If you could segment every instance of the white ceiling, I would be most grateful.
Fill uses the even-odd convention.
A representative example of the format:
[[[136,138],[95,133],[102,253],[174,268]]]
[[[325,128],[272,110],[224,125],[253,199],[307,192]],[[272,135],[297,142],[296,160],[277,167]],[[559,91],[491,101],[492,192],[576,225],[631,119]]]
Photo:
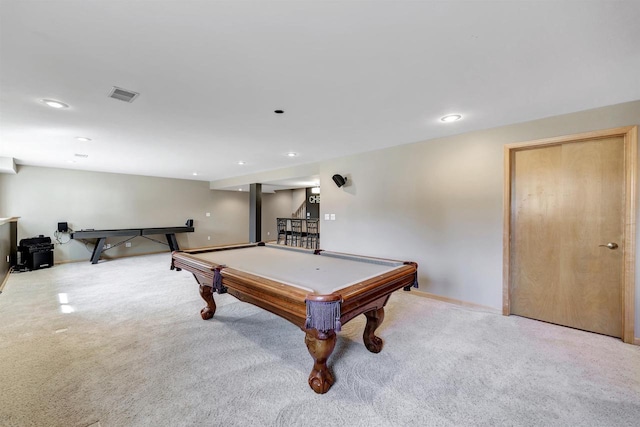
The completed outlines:
[[[253,1],[172,1],[0,0],[0,157],[13,158],[19,164],[214,181],[459,133],[640,99],[640,2],[636,1]],[[131,104],[106,97],[113,85],[141,93]],[[69,109],[55,110],[40,103],[44,97],[68,103]],[[463,114],[464,120],[446,125],[438,119],[448,113]],[[93,139],[89,142],[78,142],[78,135]]]
[[[289,179],[277,180],[271,180],[263,181],[268,184],[263,184],[261,188],[261,193],[274,193],[275,191],[302,188],[316,187],[320,185],[320,179],[318,175],[310,175],[312,176],[298,177],[293,177]],[[230,185],[216,186],[214,189],[234,191],[250,191],[250,183],[239,185]]]

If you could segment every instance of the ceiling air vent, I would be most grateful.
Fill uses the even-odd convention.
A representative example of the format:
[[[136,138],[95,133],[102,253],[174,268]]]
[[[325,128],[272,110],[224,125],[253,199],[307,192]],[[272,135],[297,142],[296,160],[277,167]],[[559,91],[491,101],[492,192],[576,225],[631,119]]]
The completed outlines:
[[[110,92],[108,96],[111,98],[131,103],[136,98],[139,96],[139,93],[120,88],[114,86]]]

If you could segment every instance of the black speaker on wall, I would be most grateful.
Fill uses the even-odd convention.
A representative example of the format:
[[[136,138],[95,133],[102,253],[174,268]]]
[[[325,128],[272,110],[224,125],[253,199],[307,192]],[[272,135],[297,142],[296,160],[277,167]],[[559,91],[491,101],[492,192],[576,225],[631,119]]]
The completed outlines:
[[[342,176],[338,174],[334,174],[332,178],[335,183],[339,188],[341,187],[346,183],[347,179],[347,178]]]
[[[188,219],[186,223],[184,224],[188,227],[193,227],[193,223],[194,223],[193,219]]]
[[[58,226],[57,231],[60,232],[64,232],[64,233],[68,232],[68,223],[66,222],[58,222]]]

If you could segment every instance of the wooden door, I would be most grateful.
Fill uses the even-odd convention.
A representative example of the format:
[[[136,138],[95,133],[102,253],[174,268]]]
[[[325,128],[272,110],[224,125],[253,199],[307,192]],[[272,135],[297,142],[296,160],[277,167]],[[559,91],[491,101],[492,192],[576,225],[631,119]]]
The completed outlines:
[[[510,152],[509,165],[510,170],[508,268],[509,282],[507,312],[549,322],[618,337],[624,337],[625,327],[633,329],[633,317],[625,324],[629,309],[633,312],[633,301],[628,301],[630,273],[626,270],[631,264],[628,254],[635,258],[633,246],[634,235],[630,233],[627,219],[633,210],[629,182],[629,150],[627,138],[624,134],[604,135],[599,134],[592,138],[581,137],[550,144],[526,145]]]

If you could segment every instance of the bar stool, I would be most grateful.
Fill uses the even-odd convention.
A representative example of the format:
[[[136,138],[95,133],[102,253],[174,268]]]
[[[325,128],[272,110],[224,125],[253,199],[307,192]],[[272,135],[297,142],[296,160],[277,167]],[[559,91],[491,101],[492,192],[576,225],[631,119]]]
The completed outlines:
[[[291,246],[300,246],[302,243],[302,219],[291,218]]]
[[[287,232],[287,219],[285,218],[277,218],[277,244],[280,244],[282,238],[282,242],[286,245],[287,245],[288,238],[289,236]]]
[[[305,238],[305,247],[308,248],[318,249],[319,245],[319,219],[306,219],[306,232],[304,236]]]

